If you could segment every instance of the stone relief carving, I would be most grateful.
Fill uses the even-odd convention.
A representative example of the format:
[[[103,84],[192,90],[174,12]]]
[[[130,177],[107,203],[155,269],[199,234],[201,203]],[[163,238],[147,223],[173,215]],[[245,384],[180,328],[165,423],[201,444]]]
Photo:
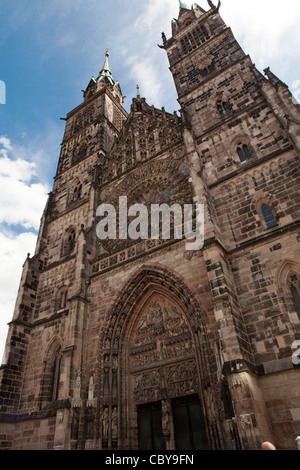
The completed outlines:
[[[64,420],[64,412],[63,410],[59,410],[57,414],[57,422],[58,424],[62,424]]]
[[[192,342],[190,332],[183,315],[175,305],[167,299],[160,297],[150,304],[142,314],[131,345],[130,353],[133,367],[139,367],[149,365],[156,362],[165,361],[175,357],[185,356],[189,355],[192,349]]]
[[[177,114],[171,115],[161,110],[152,109],[143,103],[146,112],[141,116],[136,119],[133,119],[129,125],[125,125],[111,152],[111,157],[104,167],[102,174],[102,182],[106,183],[128,171],[136,167],[137,163],[146,161],[153,157],[158,153],[165,149],[174,147],[177,143],[182,143],[182,139],[180,121]]]
[[[146,402],[163,398],[164,390],[167,390],[167,396],[178,396],[196,392],[198,384],[195,361],[187,361],[187,359],[194,355],[194,349],[191,334],[181,309],[166,297],[159,295],[154,298],[144,310],[141,315],[131,342],[130,357],[132,367],[138,369],[156,366],[156,370],[140,372],[134,375],[134,398],[136,402]],[[170,366],[170,362],[176,359],[182,363]]]
[[[134,401],[137,402],[144,403],[153,401],[157,401],[159,398],[160,382],[160,375],[158,369],[150,372],[144,372],[140,374],[137,374],[134,376],[135,384],[133,395]]]
[[[252,428],[252,424],[251,415],[249,414],[244,414],[239,416],[240,420],[240,422],[242,429],[247,429]]]
[[[174,366],[166,367],[166,384],[169,391],[169,396],[173,397],[191,394],[196,393],[198,389],[198,376],[195,361],[191,361]]]

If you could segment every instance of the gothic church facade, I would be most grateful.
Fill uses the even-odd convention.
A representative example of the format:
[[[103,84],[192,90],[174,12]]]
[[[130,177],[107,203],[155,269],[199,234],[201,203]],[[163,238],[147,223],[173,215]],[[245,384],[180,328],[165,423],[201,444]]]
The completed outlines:
[[[68,114],[56,176],[41,222],[35,253],[25,261],[13,318],[10,323],[4,359],[0,371],[0,447],[4,449],[149,449],[153,450],[226,449],[259,449],[262,441],[269,440],[280,449],[296,449],[295,439],[300,433],[300,380],[296,347],[300,338],[300,202],[299,193],[300,109],[286,85],[268,69],[261,74],[220,17],[220,7],[209,1],[207,11],[196,4],[190,8],[180,2],[179,17],[172,22],[172,37],[162,35],[161,49],[168,57],[177,92],[181,112],[170,114],[164,108],[156,109],[137,93],[129,114],[125,111],[120,84],[113,79],[106,54],[105,63],[97,79],[92,78],[85,91],[83,102]],[[166,238],[100,240],[97,234],[97,207],[104,202],[117,207],[120,196],[126,196],[129,204],[204,204],[204,246],[198,250],[186,250],[186,239]]]

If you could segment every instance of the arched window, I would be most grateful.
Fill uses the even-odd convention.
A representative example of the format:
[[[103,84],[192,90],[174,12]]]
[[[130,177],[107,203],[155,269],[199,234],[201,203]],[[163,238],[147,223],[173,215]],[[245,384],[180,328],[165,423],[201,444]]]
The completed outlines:
[[[65,309],[66,307],[67,301],[68,289],[67,287],[63,287],[58,291],[56,301],[56,310],[58,310]]]
[[[76,232],[74,228],[72,227],[70,227],[66,232],[66,233],[63,240],[61,254],[62,256],[66,256],[71,254],[74,251],[76,239]]]
[[[268,204],[264,203],[261,207],[261,211],[266,224],[267,228],[271,228],[277,226],[277,223],[271,208]]]
[[[61,364],[61,348],[59,347],[55,354],[52,367],[52,373],[51,388],[51,392],[50,401],[54,401],[58,399],[59,385],[60,380]]]
[[[296,274],[292,274],[294,275],[291,275],[289,280],[290,288],[291,293],[294,304],[298,316],[300,319],[300,287],[299,276]]]
[[[75,148],[73,152],[73,164],[74,164],[84,159],[87,155],[87,151],[88,149],[87,144],[85,141],[81,143],[80,146]]]
[[[44,363],[44,368],[42,376],[41,387],[41,391],[39,399],[41,408],[45,403],[46,404],[59,398],[59,387],[61,375],[62,357],[62,346],[60,342],[57,338],[54,338],[47,349],[45,356]]]
[[[241,162],[243,162],[252,158],[252,156],[248,146],[244,143],[239,143],[237,147],[237,152]]]
[[[83,144],[82,144],[79,150],[77,157],[78,160],[81,160],[85,158],[87,154],[87,144],[85,143]]]
[[[74,202],[81,199],[82,193],[82,184],[79,182],[78,182],[75,187],[73,193],[73,200]]]
[[[67,253],[71,253],[74,249],[75,245],[75,239],[76,233],[74,229],[73,229],[69,232],[68,236],[67,245]]]
[[[226,112],[230,111],[231,107],[229,103],[226,101],[218,100],[216,104],[217,108],[218,111],[220,115],[224,114]]]

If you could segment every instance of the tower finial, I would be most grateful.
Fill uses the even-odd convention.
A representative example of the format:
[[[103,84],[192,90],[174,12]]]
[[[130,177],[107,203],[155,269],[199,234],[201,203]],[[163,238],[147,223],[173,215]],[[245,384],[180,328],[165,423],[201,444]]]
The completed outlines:
[[[110,71],[108,60],[109,54],[109,50],[107,49],[105,53],[105,62],[102,70],[106,71]]]
[[[140,98],[140,92],[139,85],[136,86],[137,92],[137,96],[135,97]]]

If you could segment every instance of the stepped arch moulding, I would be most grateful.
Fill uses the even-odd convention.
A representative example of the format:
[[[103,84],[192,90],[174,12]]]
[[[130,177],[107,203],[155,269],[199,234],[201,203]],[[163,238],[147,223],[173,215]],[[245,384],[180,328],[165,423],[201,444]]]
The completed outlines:
[[[216,374],[215,357],[206,329],[206,313],[194,294],[181,279],[165,269],[152,266],[142,266],[122,288],[112,309],[108,314],[108,325],[100,344],[99,367],[99,389],[100,403],[99,416],[110,416],[118,410],[118,445],[136,448],[138,430],[137,407],[144,404],[179,398],[185,396],[198,395],[202,405],[210,448],[219,448],[218,430],[214,428],[218,420],[222,420],[223,410]],[[116,432],[114,425],[109,433],[109,427],[105,426],[107,440]]]

